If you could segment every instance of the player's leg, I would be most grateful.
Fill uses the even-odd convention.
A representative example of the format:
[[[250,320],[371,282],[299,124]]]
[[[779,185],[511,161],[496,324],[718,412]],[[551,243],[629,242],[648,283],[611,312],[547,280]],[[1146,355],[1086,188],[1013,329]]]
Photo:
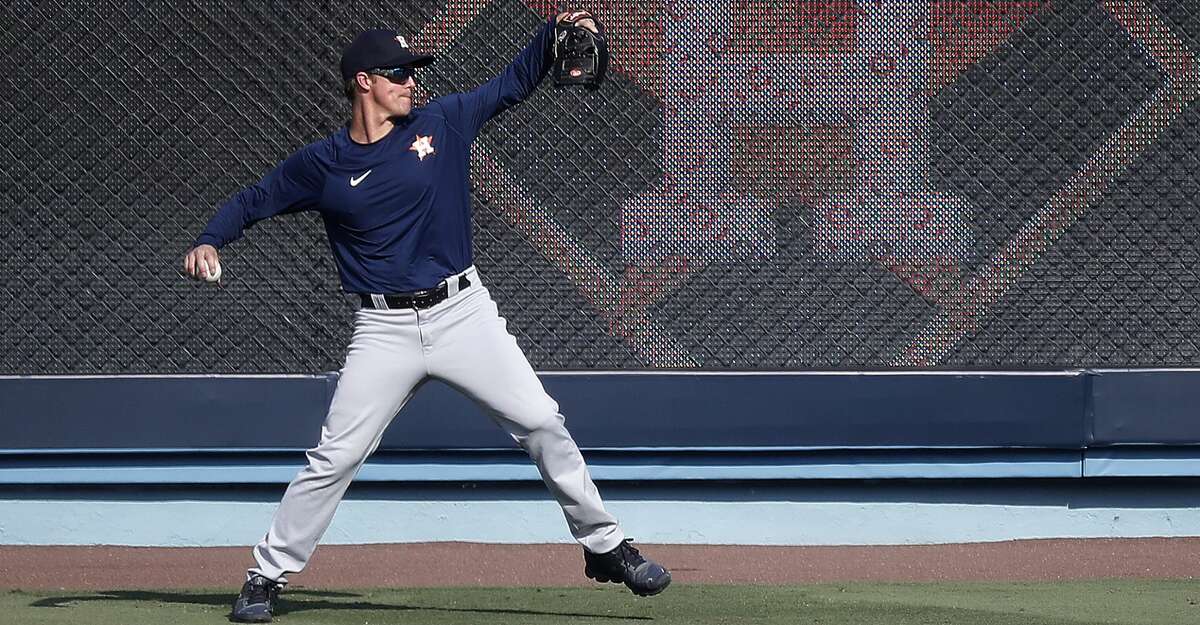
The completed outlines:
[[[616,519],[606,511],[577,446],[566,428],[556,402],[549,397],[487,292],[475,279],[475,285],[422,317],[427,339],[431,338],[430,375],[445,380],[480,403],[532,457],[549,489],[560,504],[574,538],[584,547],[585,574],[596,581],[623,583],[640,596],[661,593],[671,582],[670,572],[657,563],[645,558],[627,541]]]
[[[581,454],[565,426],[557,404],[547,393],[500,316],[486,289],[474,277],[476,284],[435,308],[422,312],[423,327],[434,345],[429,355],[429,375],[445,381],[481,404],[533,459],[549,489],[561,506],[572,534],[583,545],[593,551],[610,551],[625,538],[615,518],[606,511]]]
[[[377,447],[387,426],[427,373],[414,312],[361,310],[356,313],[354,332],[318,445],[307,451],[307,465],[289,485],[276,512],[269,533],[253,550],[258,565],[249,572],[285,583],[286,573],[302,571],[330,523],[336,508],[353,478],[365,460]]]

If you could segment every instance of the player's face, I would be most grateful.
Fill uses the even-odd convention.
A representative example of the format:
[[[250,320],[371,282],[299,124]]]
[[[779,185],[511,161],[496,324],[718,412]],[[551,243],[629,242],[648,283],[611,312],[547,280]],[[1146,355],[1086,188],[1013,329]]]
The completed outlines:
[[[372,85],[369,95],[379,107],[388,112],[391,117],[403,117],[408,115],[412,108],[412,98],[415,87],[415,80],[411,72],[404,76],[386,76],[374,74],[370,76]]]

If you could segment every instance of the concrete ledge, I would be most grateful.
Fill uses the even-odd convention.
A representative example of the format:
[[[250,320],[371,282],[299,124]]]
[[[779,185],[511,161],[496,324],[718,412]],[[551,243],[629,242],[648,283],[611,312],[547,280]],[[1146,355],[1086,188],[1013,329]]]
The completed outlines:
[[[1087,477],[1173,477],[1200,476],[1200,448],[1190,447],[1180,448],[1156,446],[1089,449],[1084,456],[1082,476]]]
[[[1080,451],[1029,450],[876,450],[825,452],[731,451],[685,452],[597,450],[585,453],[591,474],[598,481],[634,481],[832,479],[1011,478],[1057,478],[1082,476]],[[298,451],[284,454],[206,454],[0,455],[0,484],[221,484],[288,483],[304,465],[304,454]],[[474,482],[542,481],[538,472],[526,456],[519,452],[461,452],[389,453],[378,454],[362,468],[355,480],[363,482]]]

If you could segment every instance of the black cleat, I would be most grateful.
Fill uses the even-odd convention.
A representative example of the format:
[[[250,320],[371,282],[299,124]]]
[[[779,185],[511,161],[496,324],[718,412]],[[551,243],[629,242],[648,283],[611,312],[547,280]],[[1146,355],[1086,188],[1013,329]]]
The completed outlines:
[[[664,567],[643,557],[631,544],[630,540],[626,539],[614,550],[599,555],[584,549],[585,576],[599,582],[623,583],[635,594],[641,596],[651,596],[662,592],[671,583],[671,575]]]
[[[282,585],[259,575],[252,575],[244,584],[238,596],[233,605],[231,620],[238,622],[259,623],[271,622]]]

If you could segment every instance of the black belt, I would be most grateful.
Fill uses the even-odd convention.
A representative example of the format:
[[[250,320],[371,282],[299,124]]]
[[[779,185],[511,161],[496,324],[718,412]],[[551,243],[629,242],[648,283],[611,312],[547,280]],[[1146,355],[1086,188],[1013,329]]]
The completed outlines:
[[[420,309],[429,308],[447,299],[448,295],[448,286],[444,281],[434,288],[407,293],[391,294],[386,294],[382,296],[386,303],[386,307],[376,305],[374,298],[371,294],[360,294],[362,308],[381,309]],[[466,290],[471,284],[466,276],[457,277],[459,291]]]

